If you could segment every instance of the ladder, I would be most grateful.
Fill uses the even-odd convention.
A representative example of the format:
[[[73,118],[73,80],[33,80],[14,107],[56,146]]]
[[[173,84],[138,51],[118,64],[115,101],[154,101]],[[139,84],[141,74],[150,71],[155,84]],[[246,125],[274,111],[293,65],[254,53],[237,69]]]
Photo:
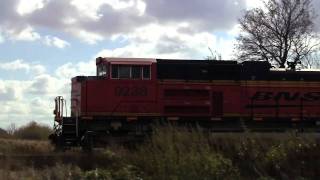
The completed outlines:
[[[55,111],[54,109],[55,120],[58,124],[56,126],[57,131],[56,133],[57,137],[59,137],[61,145],[65,147],[77,146],[78,138],[77,130],[78,128],[77,119],[73,117],[64,117],[64,109],[66,106],[66,102],[63,98],[62,96],[57,96],[55,99]]]
[[[77,127],[77,123],[75,118],[71,117],[64,117],[62,123],[62,133],[63,145],[66,147],[77,146],[78,144]]]

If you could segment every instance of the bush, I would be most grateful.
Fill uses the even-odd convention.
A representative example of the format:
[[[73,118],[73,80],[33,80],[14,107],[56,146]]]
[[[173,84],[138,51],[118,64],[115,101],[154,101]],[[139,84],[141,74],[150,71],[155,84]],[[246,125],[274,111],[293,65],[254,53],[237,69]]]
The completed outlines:
[[[10,137],[10,134],[5,130],[1,128],[0,129],[0,138],[6,138]]]
[[[52,133],[52,129],[46,126],[37,124],[36,122],[30,122],[30,123],[24,126],[17,129],[13,134],[13,136],[20,139],[35,140],[47,140],[49,135]]]
[[[136,152],[127,157],[131,163],[140,168],[141,171],[144,172],[147,179],[155,179],[153,178],[162,179],[236,179],[239,175],[238,169],[233,164],[231,160],[225,157],[220,153],[215,151],[210,145],[208,139],[205,135],[198,131],[190,132],[184,129],[181,130],[173,128],[166,129],[158,129],[147,144],[144,145]]]
[[[67,179],[72,180],[81,180],[83,175],[83,173],[79,167],[73,165],[57,164],[55,166],[51,167],[47,167],[43,169],[38,169],[31,167],[24,167],[23,170],[16,170],[0,169],[0,176],[2,179],[17,180],[23,179],[42,180],[42,179],[55,180]]]
[[[269,173],[274,175],[280,177],[284,175],[292,178],[301,176],[312,177],[317,177],[318,175],[320,165],[318,152],[320,151],[320,147],[315,141],[311,139],[299,138],[292,138],[287,141],[277,144],[273,146],[268,150],[264,159],[266,165],[266,169],[269,169]]]
[[[3,154],[40,154],[52,152],[53,148],[51,144],[49,142],[45,141],[24,140],[17,139],[14,139],[10,138],[12,139],[0,139],[0,155]],[[0,163],[1,165],[1,160]]]

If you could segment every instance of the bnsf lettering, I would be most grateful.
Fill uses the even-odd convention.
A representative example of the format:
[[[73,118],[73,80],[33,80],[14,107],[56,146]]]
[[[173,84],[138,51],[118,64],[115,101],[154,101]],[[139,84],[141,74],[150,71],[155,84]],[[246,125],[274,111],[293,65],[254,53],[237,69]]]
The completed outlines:
[[[252,100],[262,101],[269,100],[273,98],[273,93],[271,92],[256,92],[256,93],[252,98]]]
[[[274,98],[276,101],[283,99],[287,101],[293,101],[299,99],[300,95],[300,93],[298,92],[293,93],[287,92],[280,92],[276,94]]]
[[[147,88],[145,87],[131,87],[123,86],[125,87],[120,86],[122,87],[116,87],[115,90],[115,95],[118,96],[147,96]]]
[[[265,101],[269,100],[280,101],[278,100],[293,101],[299,100],[308,101],[319,101],[320,99],[320,92],[308,92],[304,93],[296,92],[264,92],[258,91],[253,95],[251,99],[254,101]]]
[[[320,99],[320,92],[309,92],[305,94],[304,95],[303,100],[308,101],[319,101]]]

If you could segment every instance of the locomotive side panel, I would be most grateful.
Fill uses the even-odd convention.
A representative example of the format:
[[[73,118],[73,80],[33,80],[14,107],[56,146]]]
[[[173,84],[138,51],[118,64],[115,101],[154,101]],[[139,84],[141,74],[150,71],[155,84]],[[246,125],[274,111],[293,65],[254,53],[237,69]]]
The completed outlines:
[[[114,79],[110,78],[89,80],[82,84],[82,89],[83,93],[82,100],[85,103],[82,103],[82,114],[85,116],[127,116],[131,116],[135,117],[140,116],[159,116],[158,110],[157,95],[157,86],[154,75],[156,70],[151,64],[151,71],[150,78],[146,79]]]
[[[241,117],[243,112],[241,108],[240,108],[242,103],[240,97],[241,99],[242,90],[240,85],[239,82],[233,81],[224,81],[220,82],[218,81],[213,83],[212,88],[212,116],[216,116],[215,112],[221,108],[223,117]]]
[[[71,117],[79,116],[81,111],[81,89],[82,91],[81,85],[81,77],[73,77],[71,81]]]
[[[242,112],[240,107],[241,88],[237,82],[233,81],[227,81],[205,82],[200,83],[180,81],[180,82],[165,81],[161,81],[159,87],[159,95],[160,113],[164,116],[169,117],[167,116],[188,117],[186,116],[195,117],[199,117],[218,118],[239,116]]]
[[[163,81],[159,83],[159,95],[160,113],[164,116],[175,116],[179,117],[194,116],[210,116],[211,108],[211,89],[210,85],[205,83],[201,84],[194,83],[178,82]]]
[[[135,82],[123,80],[123,81],[111,81],[106,81],[103,86],[99,81],[88,82],[87,87],[87,114],[95,116],[113,116],[117,115],[124,116],[131,116],[146,115],[157,112],[156,103],[156,88],[153,82],[135,81]]]
[[[294,120],[299,120],[307,118],[318,117],[320,112],[320,83],[300,82],[282,82],[278,81],[272,82],[260,82],[252,82],[246,85],[247,96],[244,102],[244,112],[246,112],[247,116],[260,117],[265,117],[276,118],[280,117],[287,118]]]

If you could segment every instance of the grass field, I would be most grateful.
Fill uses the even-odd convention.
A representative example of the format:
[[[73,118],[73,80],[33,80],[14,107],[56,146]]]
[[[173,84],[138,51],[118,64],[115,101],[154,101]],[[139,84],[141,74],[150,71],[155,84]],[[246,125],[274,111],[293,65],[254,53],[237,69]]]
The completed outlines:
[[[263,135],[259,134],[206,134],[196,130],[190,131],[170,127],[157,129],[153,135],[143,143],[129,149],[121,146],[114,146],[103,149],[96,150],[91,154],[82,153],[78,148],[62,153],[56,153],[48,142],[43,140],[36,140],[0,139],[0,179],[131,179],[190,179],[194,180],[201,179],[315,179],[320,176],[320,144],[314,136],[304,135],[303,137],[288,133]]]

